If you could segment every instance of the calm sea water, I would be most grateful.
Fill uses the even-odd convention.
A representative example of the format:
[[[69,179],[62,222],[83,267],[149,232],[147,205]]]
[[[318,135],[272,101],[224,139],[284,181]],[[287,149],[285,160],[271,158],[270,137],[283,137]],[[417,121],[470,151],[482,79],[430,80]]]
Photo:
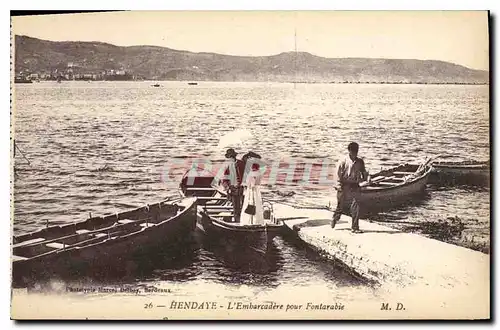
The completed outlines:
[[[161,87],[153,88],[150,82],[74,82],[54,83],[44,82],[15,86],[15,109],[13,113],[16,142],[30,164],[17,151],[15,159],[16,174],[14,189],[14,234],[31,231],[46,225],[85,220],[90,212],[94,215],[120,211],[154,202],[177,194],[178,180],[166,182],[161,178],[171,160],[187,160],[198,156],[220,162],[224,151],[219,144],[221,138],[239,129],[248,129],[253,134],[244,146],[258,152],[267,160],[295,160],[307,162],[335,161],[344,154],[347,142],[356,141],[371,173],[394,164],[419,161],[427,156],[440,154],[448,160],[489,160],[489,98],[487,86],[388,85],[243,83],[226,83],[204,82],[191,87],[184,82],[161,82]],[[175,263],[132,278],[130,283],[176,283],[191,288],[198,283],[216,283],[227,289],[244,284],[251,291],[292,286],[321,286],[342,295],[366,286],[333,266],[326,265],[302,248],[293,246],[278,237],[272,259],[240,262],[229,254],[212,250],[198,240]],[[418,203],[379,215],[378,221],[421,223],[458,216],[467,227],[455,244],[473,241],[489,243],[490,189],[486,188],[430,186],[424,199]],[[291,184],[265,187],[266,198],[305,205],[328,205],[332,197],[332,187]]]

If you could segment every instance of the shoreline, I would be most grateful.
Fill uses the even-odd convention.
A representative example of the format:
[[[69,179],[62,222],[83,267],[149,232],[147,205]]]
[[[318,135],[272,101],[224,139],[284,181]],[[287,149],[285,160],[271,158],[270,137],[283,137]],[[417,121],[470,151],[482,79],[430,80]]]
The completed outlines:
[[[359,81],[343,82],[329,81],[312,81],[308,82],[300,81],[261,81],[257,80],[253,81],[244,81],[234,80],[230,81],[218,80],[160,80],[156,79],[140,80],[108,80],[76,79],[74,80],[62,80],[61,83],[72,82],[109,82],[113,83],[120,82],[133,82],[152,83],[156,82],[171,83],[186,83],[195,82],[199,84],[206,83],[265,83],[288,84],[296,84],[307,85],[311,84],[340,85],[460,85],[483,86],[490,86],[489,82],[482,83],[466,82],[388,82],[380,81],[382,82]],[[10,82],[16,85],[22,85],[48,82],[57,83],[57,80],[39,80],[41,81],[30,80],[30,83],[22,82]]]

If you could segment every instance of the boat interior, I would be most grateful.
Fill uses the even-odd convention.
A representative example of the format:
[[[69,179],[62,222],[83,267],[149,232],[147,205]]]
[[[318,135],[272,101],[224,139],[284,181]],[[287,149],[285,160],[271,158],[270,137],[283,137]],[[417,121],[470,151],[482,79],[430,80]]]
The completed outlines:
[[[240,224],[234,221],[234,208],[231,202],[219,190],[212,187],[200,186],[202,187],[195,187],[183,188],[189,196],[197,196],[199,206],[203,212],[213,219],[232,224],[233,225],[238,225]],[[264,220],[269,224],[274,224],[277,222],[274,218],[272,204],[266,201],[263,201]]]
[[[384,170],[372,175],[370,184],[362,185],[362,188],[368,190],[375,189],[379,189],[387,187],[397,186],[417,178],[424,173],[426,168],[424,166],[423,168],[418,165],[409,164],[405,164],[389,170]]]
[[[227,222],[233,222],[232,220],[234,216],[234,209],[231,202],[221,192],[214,188],[210,187],[197,187],[185,188],[188,195],[193,196],[197,196],[199,208],[200,208],[208,215],[219,220]]]
[[[95,244],[111,238],[140,231],[174,216],[183,210],[187,206],[180,204],[175,204],[162,202],[144,207],[129,211],[101,217],[94,217],[82,222],[68,225],[49,227],[40,231],[16,237],[14,241],[13,250],[13,257],[14,261],[23,260],[37,256],[45,255],[58,250]]]

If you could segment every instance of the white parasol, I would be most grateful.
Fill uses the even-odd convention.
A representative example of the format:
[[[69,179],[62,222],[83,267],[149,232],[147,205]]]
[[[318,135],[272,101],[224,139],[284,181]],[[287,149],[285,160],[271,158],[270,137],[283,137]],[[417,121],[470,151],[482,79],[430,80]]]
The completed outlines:
[[[246,129],[237,129],[232,131],[225,134],[219,138],[219,142],[214,151],[214,153],[217,153],[223,156],[228,148],[234,148],[238,154],[246,153],[247,152],[256,146],[256,140],[254,136],[250,130]]]

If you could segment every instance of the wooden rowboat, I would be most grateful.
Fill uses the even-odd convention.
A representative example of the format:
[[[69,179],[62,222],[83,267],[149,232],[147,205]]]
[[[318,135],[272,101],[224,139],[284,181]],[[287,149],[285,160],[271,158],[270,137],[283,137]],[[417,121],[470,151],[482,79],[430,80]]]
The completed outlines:
[[[390,208],[413,201],[416,197],[425,191],[429,176],[432,170],[432,166],[426,163],[420,165],[408,164],[401,165],[373,174],[370,185],[365,183],[361,184],[361,200],[362,208],[366,210],[375,210],[379,209]]]
[[[272,240],[281,233],[284,227],[284,223],[274,218],[272,204],[265,201],[263,202],[264,214],[264,224],[257,224],[245,225],[234,221],[234,209],[225,192],[220,189],[214,187],[214,177],[207,173],[198,173],[197,176],[189,178],[190,175],[196,175],[192,172],[187,172],[182,179],[180,185],[180,191],[182,196],[196,196],[198,201],[197,220],[196,226],[200,231],[214,239],[225,244],[234,244],[238,246],[247,246],[259,252],[267,252],[271,245]]]
[[[209,236],[226,244],[233,244],[237,246],[249,246],[257,251],[265,253],[271,245],[272,240],[281,233],[284,223],[274,218],[272,210],[272,205],[268,203],[264,203],[264,216],[265,214],[264,224],[255,224],[245,225],[240,223],[234,222],[234,210],[232,204],[227,200],[221,205],[211,205],[211,203],[206,203],[198,208],[197,223],[197,228]]]
[[[138,253],[146,253],[159,246],[175,242],[179,239],[186,236],[195,229],[196,209],[196,198],[186,198],[181,200],[165,201],[128,211],[102,217],[93,217],[85,221],[66,225],[49,227],[30,233],[17,236],[13,238],[12,254],[13,268],[13,282],[22,283],[34,278],[50,276],[57,273],[66,274],[75,269],[90,268],[109,265],[109,263],[119,261]]]
[[[432,166],[434,169],[431,175],[431,183],[463,183],[483,185],[490,183],[490,178],[491,170],[489,161],[464,161],[462,162],[434,162]]]

